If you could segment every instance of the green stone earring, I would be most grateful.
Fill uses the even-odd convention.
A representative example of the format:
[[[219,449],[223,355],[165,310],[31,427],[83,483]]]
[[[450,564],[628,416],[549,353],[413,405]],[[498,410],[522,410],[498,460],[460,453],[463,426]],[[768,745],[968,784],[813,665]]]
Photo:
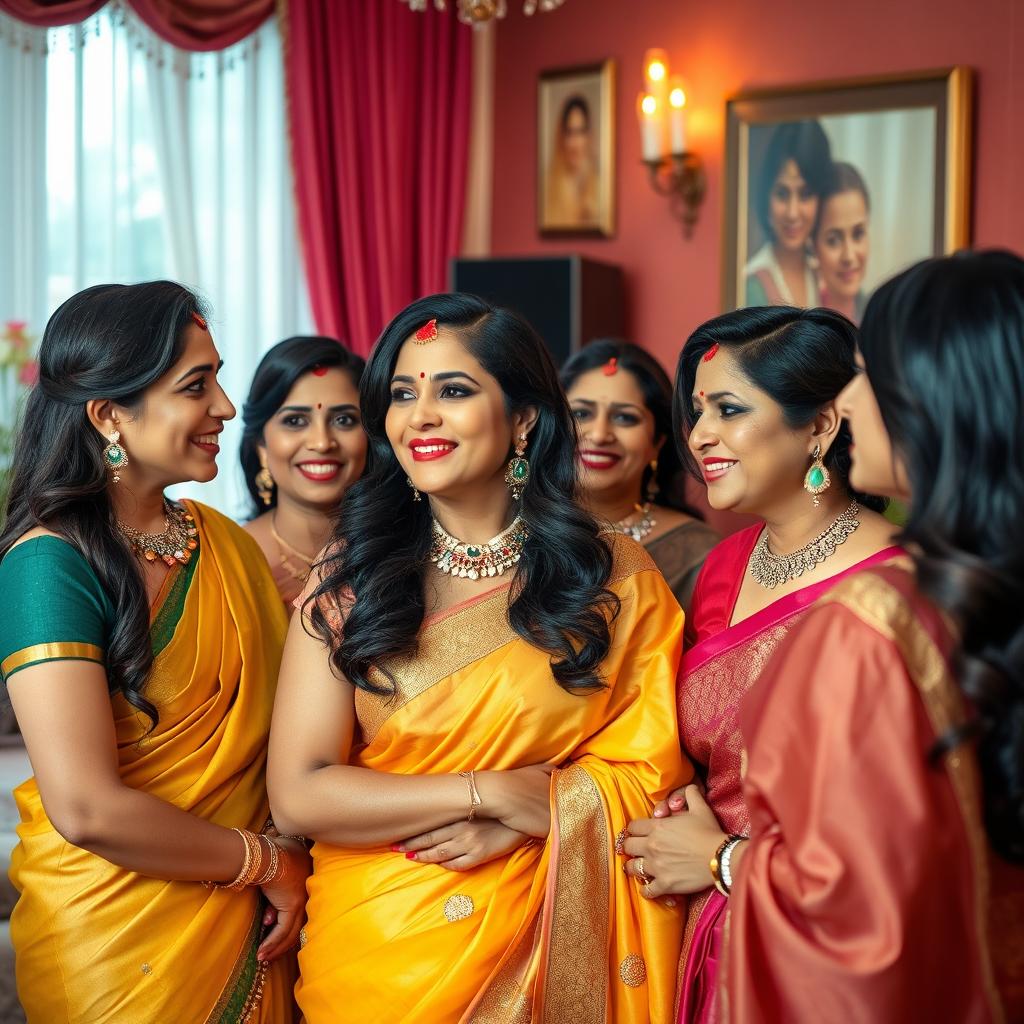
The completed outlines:
[[[815,507],[820,506],[819,495],[828,489],[831,483],[830,476],[822,461],[821,448],[817,443],[812,456],[812,464],[805,476],[803,487],[813,496],[813,503]]]
[[[115,484],[120,482],[120,471],[128,465],[128,459],[126,451],[119,443],[120,435],[119,431],[114,430],[107,436],[110,443],[104,448],[102,453],[105,464],[112,472],[112,479]]]
[[[530,470],[529,463],[524,454],[526,450],[527,439],[525,434],[521,434],[515,446],[515,455],[509,462],[504,479],[512,494],[513,500],[517,502],[521,499],[521,495],[529,480]]]

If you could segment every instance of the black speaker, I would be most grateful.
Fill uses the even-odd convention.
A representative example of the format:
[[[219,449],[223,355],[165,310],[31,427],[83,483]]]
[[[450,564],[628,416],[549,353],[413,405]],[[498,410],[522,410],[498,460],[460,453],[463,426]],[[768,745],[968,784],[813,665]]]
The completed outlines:
[[[450,286],[452,291],[473,293],[495,304],[513,309],[524,316],[545,340],[558,366],[583,345],[598,337],[623,337],[625,332],[624,291],[622,268],[574,255],[563,256],[502,258],[454,258],[450,265]]]

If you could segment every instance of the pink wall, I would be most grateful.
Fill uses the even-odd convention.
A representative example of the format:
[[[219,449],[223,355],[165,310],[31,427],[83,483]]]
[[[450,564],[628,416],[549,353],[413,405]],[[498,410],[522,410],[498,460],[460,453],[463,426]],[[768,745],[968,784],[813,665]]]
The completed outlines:
[[[743,89],[965,64],[975,69],[973,244],[1024,249],[1024,6],[1019,0],[714,0],[569,0],[556,12],[523,18],[517,0],[510,0],[511,14],[497,27],[492,248],[495,255],[575,251],[623,266],[628,279],[631,337],[672,367],[683,340],[698,323],[720,312],[722,183],[725,98]],[[617,236],[609,240],[541,240],[536,232],[536,90],[540,69],[596,62],[610,56],[617,60]],[[635,107],[644,50],[655,45],[666,49],[673,69],[689,81],[689,145],[704,156],[709,190],[692,240],[684,240],[679,223],[669,216],[667,202],[651,190],[641,161]]]

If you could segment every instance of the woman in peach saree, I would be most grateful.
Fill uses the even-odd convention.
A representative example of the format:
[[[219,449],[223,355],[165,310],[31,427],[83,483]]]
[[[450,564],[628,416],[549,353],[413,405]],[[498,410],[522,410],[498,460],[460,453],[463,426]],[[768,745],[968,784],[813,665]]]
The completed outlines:
[[[575,443],[571,417],[543,344],[520,318],[470,297],[440,295],[415,302],[388,327],[368,363],[361,398],[372,450],[367,476],[347,494],[335,539],[344,545],[317,570],[321,581],[288,635],[272,734],[269,778],[275,821],[316,839],[297,998],[308,1024],[379,1019],[391,1022],[551,1022],[668,1024],[672,1016],[682,905],[653,903],[616,867],[615,838],[627,821],[689,774],[680,756],[672,703],[683,613],[647,553],[628,538],[600,534],[596,523],[573,502]],[[572,624],[572,655],[552,627],[545,650],[518,614],[530,606],[529,623]],[[362,669],[345,644],[380,644],[362,686],[349,682]],[[578,670],[577,654],[588,655],[601,680]],[[562,568],[536,588],[557,550]]]

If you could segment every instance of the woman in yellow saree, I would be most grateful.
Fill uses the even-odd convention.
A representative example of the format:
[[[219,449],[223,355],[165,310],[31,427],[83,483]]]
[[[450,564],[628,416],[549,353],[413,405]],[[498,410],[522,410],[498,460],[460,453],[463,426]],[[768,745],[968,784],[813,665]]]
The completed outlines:
[[[70,299],[52,317],[41,345],[41,382],[31,397],[16,455],[6,527],[0,539],[0,592],[10,596],[0,620],[0,664],[36,774],[15,791],[22,819],[10,876],[21,894],[11,920],[19,996],[31,1024],[114,1021],[161,1024],[171,1021],[284,1024],[294,1019],[289,948],[298,936],[306,858],[298,843],[261,836],[268,814],[264,770],[274,684],[286,623],[272,580],[256,544],[225,517],[198,504],[166,501],[163,488],[182,479],[210,479],[216,473],[216,434],[235,411],[215,380],[219,358],[192,294],[176,284],[157,282],[139,286],[97,286]],[[119,432],[104,451],[98,426],[108,418]]]
[[[279,684],[268,779],[276,819],[316,839],[297,998],[308,1024],[376,1019],[392,1022],[608,1022],[668,1024],[672,1013],[682,907],[645,900],[641,885],[616,869],[615,838],[634,813],[690,774],[681,760],[673,710],[673,674],[679,658],[682,612],[646,552],[626,537],[599,536],[597,525],[572,501],[575,481],[573,422],[543,344],[518,317],[471,297],[440,295],[415,302],[389,325],[368,364],[360,401],[372,446],[368,475],[347,493],[333,549],[311,581],[302,615],[293,619]]]

